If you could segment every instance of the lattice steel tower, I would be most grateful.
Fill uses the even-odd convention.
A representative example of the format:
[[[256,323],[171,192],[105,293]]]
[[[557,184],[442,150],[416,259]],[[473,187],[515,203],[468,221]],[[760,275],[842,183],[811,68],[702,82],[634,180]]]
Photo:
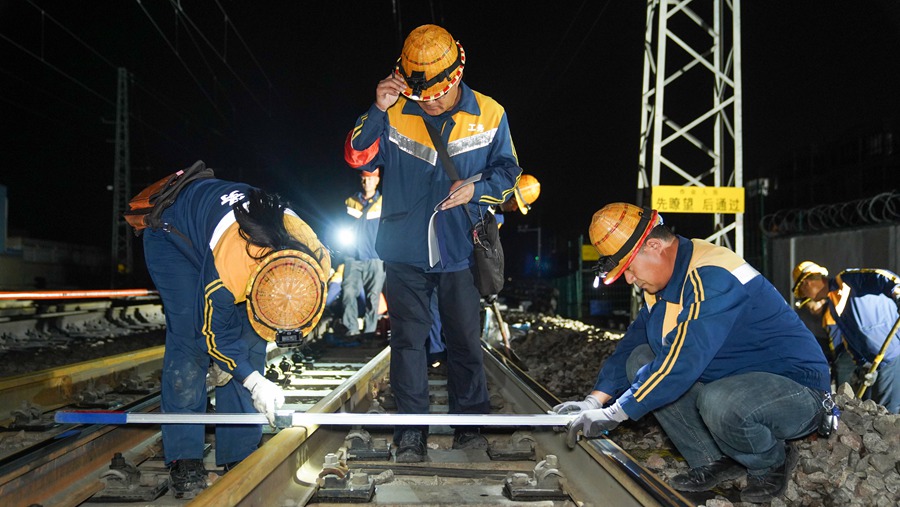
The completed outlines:
[[[638,186],[638,204],[649,205],[649,193],[652,187],[660,185],[678,185],[688,187],[742,187],[742,118],[740,0],[647,0]],[[731,248],[743,257],[743,214],[713,214],[708,240]]]
[[[111,259],[111,286],[115,287],[120,276],[131,274],[133,268],[132,235],[131,229],[122,217],[131,194],[130,183],[129,119],[128,104],[128,74],[126,68],[118,68],[117,102],[115,126],[115,151],[114,166],[112,224]]]

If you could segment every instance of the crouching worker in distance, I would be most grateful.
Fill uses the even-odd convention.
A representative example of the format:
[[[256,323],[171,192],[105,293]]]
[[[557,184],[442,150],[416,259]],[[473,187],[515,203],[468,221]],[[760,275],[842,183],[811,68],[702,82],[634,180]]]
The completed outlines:
[[[593,391],[582,401],[570,401],[553,407],[558,414],[581,413],[569,426],[571,443],[578,431],[589,437],[597,437],[629,419],[639,419],[651,411],[690,467],[690,472],[673,477],[672,486],[680,491],[701,491],[711,489],[721,482],[748,474],[748,486],[740,492],[742,502],[767,502],[783,493],[798,456],[796,450],[785,441],[804,437],[817,429],[824,414],[823,402],[830,402],[829,368],[823,353],[812,334],[768,280],[732,251],[705,241],[674,235],[663,223],[658,211],[615,202],[594,213],[589,238],[600,253],[598,272],[606,285],[621,277],[643,291],[644,302],[637,317],[601,369]]]
[[[326,276],[330,271],[330,256],[311,229],[278,197],[245,184],[216,179],[210,175],[182,186],[173,200],[167,198],[158,222],[148,224],[142,232],[147,268],[162,300],[166,319],[166,336],[162,383],[162,411],[166,413],[205,413],[207,409],[207,373],[212,363],[222,372],[216,390],[216,411],[222,413],[264,413],[273,424],[275,412],[284,402],[283,390],[263,376],[268,343],[295,344],[318,323],[324,305]],[[176,498],[190,498],[208,485],[204,465],[204,424],[162,424],[164,453]],[[227,471],[258,448],[262,433],[261,425],[223,425],[216,427],[216,463]]]

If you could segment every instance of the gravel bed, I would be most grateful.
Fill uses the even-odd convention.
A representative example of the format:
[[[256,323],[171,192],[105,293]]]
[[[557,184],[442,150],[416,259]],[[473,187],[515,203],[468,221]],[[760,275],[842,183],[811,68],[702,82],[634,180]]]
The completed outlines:
[[[839,429],[826,439],[813,435],[793,442],[799,451],[800,458],[784,496],[771,502],[772,507],[865,506],[888,507],[900,505],[900,416],[887,413],[885,408],[870,401],[863,402],[856,399],[850,386],[845,384],[837,388],[835,399],[843,412]],[[516,353],[529,367],[529,373],[562,400],[581,400],[592,388],[601,365],[613,351],[623,333],[607,331],[584,323],[555,316],[509,311],[504,317],[515,331],[512,346]],[[647,468],[666,480],[687,470],[687,466],[651,415],[636,421],[625,421],[609,437]],[[746,478],[724,483],[714,491],[697,500],[707,507],[748,507],[761,504],[740,503],[739,490],[746,486]]]

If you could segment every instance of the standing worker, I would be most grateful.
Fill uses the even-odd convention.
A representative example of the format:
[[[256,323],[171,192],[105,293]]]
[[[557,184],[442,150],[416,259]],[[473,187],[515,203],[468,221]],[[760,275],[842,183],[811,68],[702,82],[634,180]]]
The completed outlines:
[[[345,200],[347,212],[355,221],[354,232],[354,245],[344,260],[343,278],[341,284],[341,298],[343,309],[342,325],[347,329],[347,335],[357,335],[360,331],[358,320],[359,313],[358,304],[360,292],[364,292],[366,304],[363,331],[367,333],[374,332],[377,323],[380,299],[385,277],[383,261],[379,259],[375,247],[375,242],[382,210],[382,195],[377,189],[380,178],[380,167],[371,171],[361,170],[361,180],[362,190]]]
[[[162,382],[162,411],[166,413],[205,413],[207,408],[206,376],[212,361],[226,376],[216,389],[216,410],[222,413],[264,413],[273,425],[275,411],[285,401],[281,388],[263,376],[268,343],[295,340],[316,326],[324,306],[326,277],[330,270],[330,256],[311,229],[277,197],[245,184],[209,178],[187,183],[161,215],[162,226],[145,228],[143,242],[147,268],[162,300],[166,321],[166,335]],[[162,433],[165,461],[170,470],[171,486],[177,498],[191,498],[208,485],[204,464],[205,426],[201,424],[163,424]],[[227,471],[257,449],[262,433],[261,425],[221,425],[216,427],[216,463]]]
[[[490,412],[480,339],[480,296],[470,268],[473,262],[472,224],[491,206],[502,203],[513,190],[520,172],[504,108],[494,100],[469,88],[461,79],[466,61],[463,47],[442,27],[426,24],[413,30],[407,37],[394,71],[376,85],[375,102],[357,121],[345,144],[345,159],[352,168],[384,166],[385,175],[383,183],[384,206],[376,244],[379,257],[385,261],[386,273],[385,293],[391,321],[391,387],[400,413],[420,414],[429,412],[426,341],[432,321],[428,305],[436,288],[447,349],[449,413],[482,414]],[[396,461],[417,462],[426,460],[428,427],[395,427]],[[459,427],[454,434],[453,448],[485,448],[487,443],[476,427]],[[429,242],[429,222],[433,216],[435,244]],[[465,180],[480,176],[477,182],[462,185]],[[453,165],[458,174],[453,178],[447,175]],[[435,143],[426,125],[434,128]]]
[[[828,365],[816,340],[767,279],[732,251],[701,240],[674,235],[663,223],[656,210],[615,202],[594,213],[589,238],[600,253],[597,269],[607,285],[623,275],[627,282],[642,290],[644,302],[637,317],[601,370],[593,390],[583,401],[570,401],[553,407],[556,413],[580,413],[570,425],[570,438],[580,431],[587,437],[598,437],[627,419],[639,419],[651,411],[691,469],[671,479],[674,488],[681,491],[705,491],[721,482],[747,475],[747,486],[741,492],[742,502],[763,503],[783,494],[798,457],[796,449],[785,441],[806,436],[816,430],[825,414],[823,404],[831,399]]]
[[[900,332],[892,329],[898,318],[898,306],[900,302],[900,278],[895,273],[880,269],[846,269],[833,278],[829,278],[827,268],[810,261],[803,261],[795,267],[792,274],[794,283],[793,292],[796,297],[819,301],[825,300],[826,310],[822,319],[822,326],[835,336],[840,336],[856,364],[857,376],[867,387],[864,396],[886,407],[889,412],[895,414],[900,412]],[[874,373],[869,372],[886,343],[887,347]]]

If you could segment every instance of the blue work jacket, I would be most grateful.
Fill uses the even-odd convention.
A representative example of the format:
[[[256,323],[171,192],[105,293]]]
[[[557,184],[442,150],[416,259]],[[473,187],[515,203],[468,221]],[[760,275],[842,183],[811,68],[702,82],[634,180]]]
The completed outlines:
[[[706,383],[730,376],[751,372],[767,372],[784,376],[808,387],[822,391],[830,391],[830,372],[822,350],[811,333],[770,282],[731,250],[700,240],[691,240],[678,236],[678,248],[672,276],[666,286],[655,295],[645,293],[643,308],[601,370],[594,388],[616,398],[631,419],[638,419],[647,413],[677,400],[697,382]],[[654,361],[639,370],[633,384],[627,381],[625,364],[634,347],[647,343],[656,355]]]
[[[379,257],[385,261],[408,264],[431,271],[446,272],[458,271],[469,267],[473,250],[472,225],[489,206],[500,204],[508,198],[516,185],[521,172],[511,138],[505,110],[494,100],[460,83],[460,100],[456,107],[441,115],[433,117],[425,113],[416,103],[401,96],[396,103],[384,113],[374,105],[358,119],[345,144],[345,159],[351,167],[358,168],[383,166],[382,186],[383,208],[376,244]],[[429,222],[438,203],[448,196],[451,183],[424,123],[428,122],[437,128],[461,179],[467,179],[477,174],[482,176],[474,185],[474,195],[469,204],[438,213],[435,228],[442,260],[432,267],[429,262],[428,245]]]
[[[835,339],[835,348],[840,348],[839,340],[849,350],[857,364],[872,363],[884,344],[889,342],[882,363],[890,363],[900,356],[900,331],[892,335],[888,341],[888,335],[899,316],[897,305],[893,299],[893,292],[899,289],[900,277],[890,271],[878,269],[848,269],[829,280],[829,290],[826,303],[828,311],[823,315],[823,325]]]

